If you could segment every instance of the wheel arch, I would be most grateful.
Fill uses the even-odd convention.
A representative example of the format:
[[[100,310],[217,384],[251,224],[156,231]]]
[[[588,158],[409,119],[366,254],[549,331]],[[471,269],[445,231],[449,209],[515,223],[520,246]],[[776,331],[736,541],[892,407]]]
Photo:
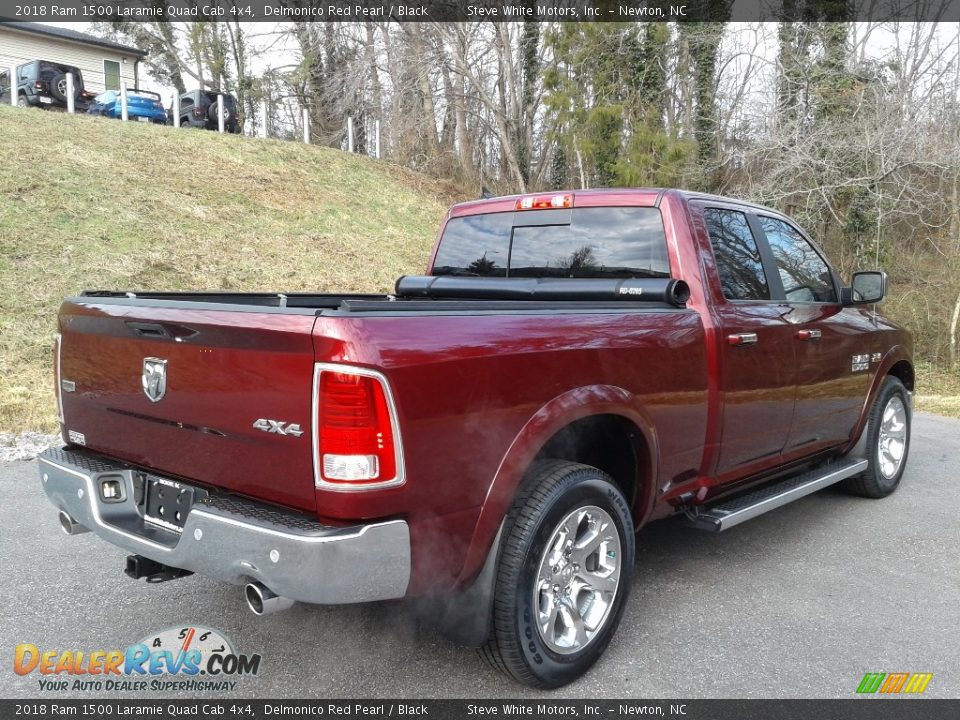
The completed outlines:
[[[915,377],[914,368],[911,362],[906,359],[900,359],[893,363],[886,374],[896,377],[902,382],[908,391],[913,392],[915,388]]]
[[[913,363],[908,349],[900,344],[890,349],[882,359],[875,373],[860,413],[860,417],[851,434],[850,441],[843,452],[852,456],[861,456],[865,453],[866,429],[871,409],[880,390],[887,377],[893,376],[900,380],[912,396],[915,386],[915,375]]]
[[[635,525],[639,528],[653,506],[659,460],[659,445],[655,429],[646,412],[631,393],[619,387],[608,385],[594,385],[571,390],[551,400],[532,415],[511,444],[501,461],[490,485],[479,515],[461,572],[456,583],[459,588],[469,585],[477,575],[491,553],[494,539],[525,475],[535,461],[549,457],[593,464],[612,476],[629,501]],[[599,440],[612,452],[608,458],[591,446],[591,442]]]
[[[552,459],[566,460],[596,467],[610,476],[623,493],[631,508],[635,512],[646,479],[650,470],[648,466],[651,455],[646,439],[634,421],[624,415],[612,413],[586,415],[569,423],[561,428],[543,444],[533,461]]]

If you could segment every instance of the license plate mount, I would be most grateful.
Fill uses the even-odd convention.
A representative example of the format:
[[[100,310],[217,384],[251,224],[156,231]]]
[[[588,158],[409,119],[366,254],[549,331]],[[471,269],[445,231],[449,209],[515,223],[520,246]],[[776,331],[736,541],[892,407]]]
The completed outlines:
[[[182,533],[188,515],[196,498],[196,489],[168,479],[151,476],[146,476],[144,487],[144,521],[177,533]]]

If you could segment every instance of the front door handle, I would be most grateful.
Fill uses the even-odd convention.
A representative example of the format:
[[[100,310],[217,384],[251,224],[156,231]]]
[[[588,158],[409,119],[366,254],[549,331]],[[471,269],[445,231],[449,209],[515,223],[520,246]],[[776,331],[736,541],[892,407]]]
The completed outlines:
[[[758,338],[756,333],[738,333],[734,334],[727,335],[727,340],[728,344],[735,346],[752,345],[758,343]]]
[[[804,329],[796,332],[795,337],[799,340],[816,340],[821,338],[822,334],[821,330],[809,329]]]

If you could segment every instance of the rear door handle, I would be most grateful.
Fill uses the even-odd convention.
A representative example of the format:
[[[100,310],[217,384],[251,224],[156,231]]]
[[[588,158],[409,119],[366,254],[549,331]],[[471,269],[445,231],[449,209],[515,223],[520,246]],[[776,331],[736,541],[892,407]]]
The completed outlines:
[[[727,341],[729,345],[737,346],[750,345],[756,344],[758,341],[757,333],[737,333],[735,334],[731,334],[727,336]]]
[[[799,340],[816,340],[821,338],[822,334],[821,330],[810,330],[804,329],[796,332],[795,337]]]

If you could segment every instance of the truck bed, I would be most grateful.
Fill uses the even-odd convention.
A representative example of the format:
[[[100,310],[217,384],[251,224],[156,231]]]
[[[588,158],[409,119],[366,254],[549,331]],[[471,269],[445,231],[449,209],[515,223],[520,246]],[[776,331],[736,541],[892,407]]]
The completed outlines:
[[[481,505],[486,485],[515,436],[538,408],[572,388],[615,383],[642,398],[656,394],[647,412],[679,415],[669,396],[678,390],[705,398],[703,330],[697,313],[656,298],[668,283],[646,281],[646,295],[577,300],[577,292],[558,300],[483,299],[356,294],[89,291],[66,300],[61,310],[61,378],[74,392],[61,391],[65,440],[139,467],[338,521],[376,517],[389,505],[395,515],[445,505],[459,512]],[[393,385],[409,474],[419,478],[394,492],[335,497],[314,487],[312,447],[315,363],[350,363],[381,371]],[[163,400],[153,403],[144,394],[141,375],[149,357],[166,360],[168,388]],[[667,438],[665,450],[683,445],[683,470],[693,466],[702,432]],[[255,427],[258,420],[297,424],[304,435],[287,438]],[[623,285],[621,280],[578,284],[585,296],[596,298],[598,289]],[[664,341],[668,335],[685,353],[679,376],[677,360]],[[437,477],[454,470],[463,482],[437,487]],[[672,369],[668,380],[658,379],[650,364]],[[636,363],[639,346],[647,346],[644,369]],[[692,409],[693,426],[704,423],[702,410]],[[469,279],[457,279],[456,286],[469,286]],[[468,468],[459,459],[474,457]]]

